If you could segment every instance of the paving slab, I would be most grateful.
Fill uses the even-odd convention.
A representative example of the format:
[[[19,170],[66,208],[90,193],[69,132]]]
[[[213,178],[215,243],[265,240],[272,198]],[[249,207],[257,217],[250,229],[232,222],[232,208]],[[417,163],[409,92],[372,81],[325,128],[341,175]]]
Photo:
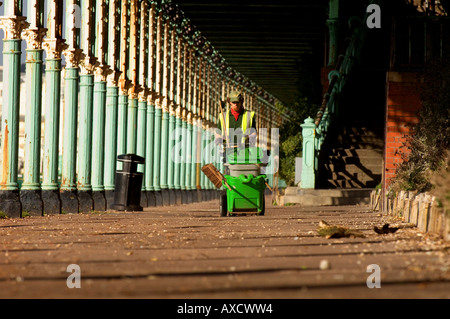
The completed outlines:
[[[450,244],[438,237],[424,233],[400,219],[382,215],[366,206],[272,206],[266,196],[266,216],[247,215],[232,217],[220,217],[218,200],[179,206],[147,208],[142,212],[125,212],[111,211],[100,213],[59,215],[0,220],[0,298],[20,299],[101,298],[203,299],[254,298],[263,299],[334,298],[450,298]],[[360,230],[365,238],[323,238],[316,232],[320,220]],[[393,234],[379,235],[372,230],[374,226],[381,227],[385,222],[401,228]],[[376,278],[381,288],[368,288],[368,281],[374,284]],[[68,288],[68,282],[74,284],[78,282],[81,288]],[[79,268],[79,278],[73,268],[68,269],[69,264]],[[369,265],[378,265],[379,272],[374,271]]]

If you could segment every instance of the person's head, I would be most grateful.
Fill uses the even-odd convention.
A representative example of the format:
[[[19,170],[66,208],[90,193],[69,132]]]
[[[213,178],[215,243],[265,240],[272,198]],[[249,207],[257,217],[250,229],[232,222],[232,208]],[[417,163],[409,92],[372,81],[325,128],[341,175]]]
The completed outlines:
[[[235,90],[231,91],[228,98],[231,108],[235,111],[239,111],[242,109],[243,105],[243,101],[244,101],[242,93],[238,91],[233,91]]]

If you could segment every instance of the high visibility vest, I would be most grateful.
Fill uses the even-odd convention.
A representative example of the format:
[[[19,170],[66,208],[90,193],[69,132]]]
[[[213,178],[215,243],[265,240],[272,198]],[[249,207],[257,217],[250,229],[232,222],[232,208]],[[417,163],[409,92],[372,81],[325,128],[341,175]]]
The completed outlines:
[[[241,128],[244,135],[247,130],[248,129],[252,127],[253,121],[253,120],[255,113],[254,111],[247,111],[246,109],[242,115],[242,119]],[[229,131],[230,129],[229,124],[230,110],[225,111],[225,125],[224,125],[223,121],[223,117],[222,115],[219,117],[222,129],[225,129],[225,134],[229,135]]]

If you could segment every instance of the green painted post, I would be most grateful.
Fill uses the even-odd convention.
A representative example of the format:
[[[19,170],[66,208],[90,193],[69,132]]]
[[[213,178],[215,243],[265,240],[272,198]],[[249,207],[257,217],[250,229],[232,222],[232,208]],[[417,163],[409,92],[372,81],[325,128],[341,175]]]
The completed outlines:
[[[160,186],[162,194],[163,205],[165,206],[170,205],[170,200],[168,192],[168,179],[167,175],[168,171],[168,144],[169,122],[169,113],[166,107],[162,110],[161,137],[161,153],[159,154],[161,158],[160,161]],[[167,101],[163,102],[167,104]]]
[[[180,174],[181,172],[182,160],[181,156],[183,153],[183,149],[179,149],[176,153],[173,153],[174,163],[174,188],[177,195],[176,198],[177,199],[176,203],[177,205],[182,204],[181,185],[181,178]],[[174,141],[173,145],[181,148],[182,144],[182,127],[181,110],[181,106],[177,107],[175,123]]]
[[[43,203],[41,198],[40,175],[40,166],[36,163],[40,163],[41,137],[42,90],[43,55],[42,40],[46,29],[38,29],[33,31],[27,30],[26,32],[34,33],[40,39],[35,42],[31,34],[26,44],[33,48],[26,50],[26,86],[27,96],[25,112],[25,142],[24,155],[25,159],[24,168],[24,178],[20,194],[20,200],[22,204],[22,215],[39,216],[43,215]]]
[[[197,143],[199,130],[198,127],[198,117],[194,116],[192,127],[192,135],[191,163],[190,190],[192,191],[193,195],[193,200],[197,203],[198,199],[196,191],[197,182],[196,184],[197,173],[196,175],[197,165]]]
[[[18,151],[19,129],[20,86],[20,71],[21,43],[21,39],[9,39],[7,29],[5,38],[3,41],[3,80],[3,93],[2,122],[1,126],[2,132],[2,142],[1,149],[2,163],[0,187],[0,212],[5,214],[10,217],[20,217],[22,209],[19,197],[18,178],[17,179],[18,169]]]
[[[185,148],[185,188],[187,195],[187,199],[188,203],[191,203],[193,199],[191,189],[192,191],[191,184],[191,178],[193,161],[192,156],[193,125],[192,114],[191,112],[188,112],[186,125],[187,129],[187,133],[184,138],[186,147]]]
[[[301,124],[302,130],[303,144],[302,165],[301,184],[301,188],[308,189],[315,189],[315,169],[314,165],[315,161],[315,127],[314,120],[310,117],[304,120],[304,124]]]
[[[124,27],[118,28],[121,24],[121,1],[109,1],[108,28],[107,62],[105,64],[111,66],[111,71],[107,76],[106,108],[105,121],[105,160],[104,183],[106,203],[106,208],[111,209],[114,204],[115,176],[117,157],[118,113],[119,86],[119,79],[121,75],[120,68],[120,59],[121,31]]]
[[[106,203],[104,191],[104,167],[105,123],[106,93],[106,82],[101,79],[96,79],[94,82],[93,109],[93,115],[92,154],[92,193],[94,205],[93,209],[97,211],[106,211]]]
[[[200,142],[201,140],[200,149],[200,165],[202,166],[206,164],[205,157],[206,156],[208,151],[206,146],[207,136],[207,132],[205,127],[200,127]],[[203,194],[204,192],[205,194],[206,186],[206,178],[205,174],[201,173],[200,176],[200,186]]]
[[[157,101],[157,104],[155,110],[154,134],[154,154],[153,163],[154,161],[153,170],[153,186],[155,191],[161,191],[160,177],[161,171],[160,172],[161,160],[161,128],[162,110]]]
[[[211,154],[212,152],[211,135],[211,131],[210,127],[208,127],[207,134],[207,141],[206,139],[207,147],[207,151],[205,161],[206,164],[214,162]],[[209,179],[205,176],[206,186],[207,184],[207,189],[211,190],[212,189],[212,185]]]
[[[138,102],[137,98],[129,96],[128,100],[127,119],[127,145],[126,149],[128,154],[136,154],[137,138],[137,120],[138,106]]]
[[[125,90],[120,90],[119,94],[118,103],[118,113],[117,136],[117,155],[121,155],[126,154],[127,150],[127,122],[128,96]],[[122,163],[117,161],[117,169],[120,170],[122,169]]]
[[[146,145],[146,133],[147,119],[146,115],[147,111],[147,103],[145,97],[143,99],[138,101],[137,132],[137,141],[136,154],[140,156],[145,157]],[[138,172],[144,173],[145,169],[145,165],[138,165]],[[143,182],[143,189],[145,189],[145,182]]]
[[[181,124],[181,131],[179,132],[180,138],[181,147],[181,151],[180,156],[181,154],[179,169],[179,176],[180,190],[181,188],[183,194],[182,199],[183,197],[183,202],[181,203],[185,203],[184,200],[186,197],[184,195],[186,188],[186,162],[187,144],[186,144],[188,132],[187,130],[186,111],[186,109],[183,109],[182,113]],[[177,121],[177,126],[179,125]]]
[[[171,106],[169,115],[168,138],[167,164],[167,183],[169,191],[170,204],[172,205],[176,204],[176,195],[174,189],[174,173],[175,165],[172,151],[175,143],[174,139],[175,133],[175,124],[176,120],[175,115],[174,108],[175,107]]]
[[[80,146],[78,150],[78,167],[77,184],[78,188],[79,210],[81,212],[89,212],[93,209],[91,177],[92,132],[92,112],[94,76],[91,74],[80,74],[80,94],[79,117],[79,135],[78,140]]]
[[[144,94],[139,96],[138,105],[137,128],[137,139],[136,154],[145,158],[146,148],[146,136],[147,116],[146,114],[147,110],[147,106],[146,95]],[[142,181],[141,194],[141,207],[148,207],[146,192],[145,194],[146,188],[146,181],[144,177]],[[145,177],[145,172],[147,169],[145,165],[138,165],[138,172],[142,172]]]
[[[65,101],[63,116],[63,132],[62,155],[62,167],[61,190],[60,196],[61,202],[61,209],[63,213],[78,213],[78,203],[76,181],[76,161],[77,139],[77,119],[78,97],[78,68],[70,67],[66,67],[64,79],[65,81],[64,101]]]
[[[76,23],[79,18],[74,7],[79,5],[79,1],[75,0],[68,0],[66,3],[67,8],[65,15],[67,49],[63,51],[66,62],[64,77],[65,82],[64,91],[64,95],[63,116],[62,120],[63,130],[61,182],[61,190],[60,194],[62,213],[79,213],[79,204],[77,192],[76,162],[77,156],[78,97],[79,85],[79,68],[81,60],[84,56],[79,46],[79,41],[77,34]],[[34,6],[31,5],[31,11]],[[40,4],[43,6],[42,0]]]
[[[144,176],[146,189],[147,193],[148,202],[148,206],[156,206],[155,197],[153,193],[154,189],[154,182],[153,178],[154,168],[154,137],[155,115],[155,107],[154,102],[152,97],[150,97],[147,106],[146,114],[147,118],[146,132],[145,163],[145,172]]]
[[[104,182],[105,196],[108,210],[114,203],[115,175],[117,158],[117,130],[118,118],[117,114],[118,108],[118,103],[119,89],[115,81],[108,80],[106,96],[105,134],[105,159]]]
[[[26,55],[26,91],[25,122],[24,171],[23,182],[20,193],[20,200],[22,204],[22,216],[41,216],[43,213],[43,203],[41,197],[40,170],[41,154],[42,96],[43,52],[43,39],[47,30],[43,28],[44,6],[43,1],[36,3],[36,1],[28,1],[27,15],[27,19],[30,24],[28,28],[22,32],[22,37],[26,39],[27,46]]]
[[[44,147],[43,160],[44,165],[43,170],[42,197],[44,205],[44,214],[61,214],[61,204],[58,193],[59,187],[58,173],[59,153],[59,134],[60,99],[61,67],[61,58],[46,58],[46,89],[47,95],[46,97],[45,120]]]

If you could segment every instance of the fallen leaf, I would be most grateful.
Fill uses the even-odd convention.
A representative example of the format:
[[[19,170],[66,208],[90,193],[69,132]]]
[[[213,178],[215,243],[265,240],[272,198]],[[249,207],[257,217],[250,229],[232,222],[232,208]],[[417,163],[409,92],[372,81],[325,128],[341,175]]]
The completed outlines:
[[[365,237],[361,232],[353,229],[350,229],[346,227],[334,225],[330,225],[326,222],[322,220],[319,223],[319,227],[317,231],[319,235],[328,238],[326,239],[333,238],[354,237],[358,237],[363,238]]]
[[[378,234],[383,234],[394,233],[400,228],[396,227],[389,227],[389,224],[384,224],[383,227],[379,228],[376,226],[374,226],[374,231]]]

